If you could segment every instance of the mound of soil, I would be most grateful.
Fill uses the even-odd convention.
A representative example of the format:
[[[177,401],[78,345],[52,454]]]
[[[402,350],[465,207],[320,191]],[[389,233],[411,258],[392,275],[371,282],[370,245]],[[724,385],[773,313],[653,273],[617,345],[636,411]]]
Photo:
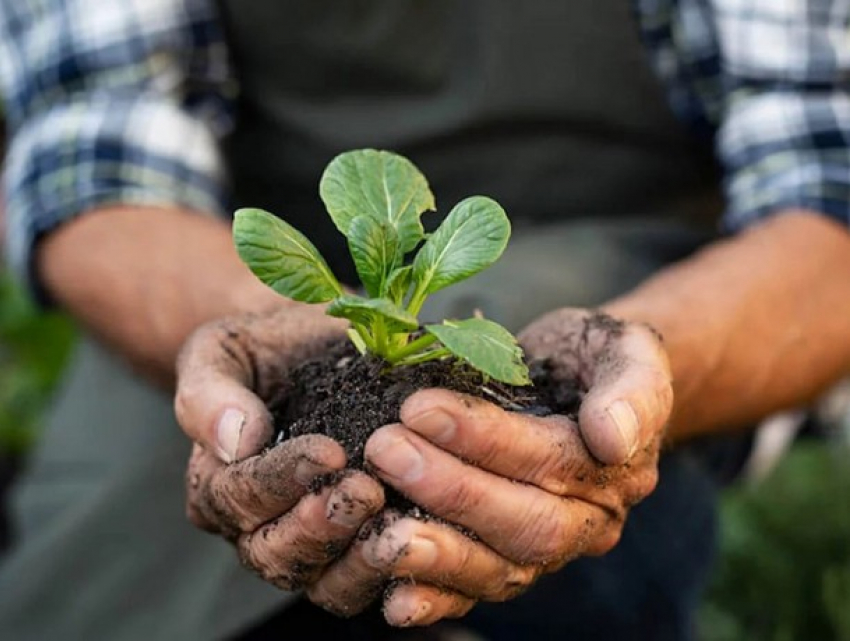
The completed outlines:
[[[553,384],[546,361],[532,361],[529,365],[533,386],[512,386],[491,379],[486,381],[481,373],[463,362],[453,359],[447,359],[389,369],[385,362],[374,357],[360,355],[348,340],[341,340],[330,347],[322,357],[307,361],[294,370],[287,388],[281,391],[278,401],[271,404],[277,432],[276,442],[301,435],[313,433],[324,434],[338,441],[345,449],[349,459],[349,467],[364,470],[363,449],[370,435],[382,425],[399,422],[399,411],[404,400],[417,390],[432,387],[439,387],[482,398],[509,410],[543,416],[555,413],[575,416],[584,392],[576,385]],[[388,487],[387,505],[408,512],[416,507]]]

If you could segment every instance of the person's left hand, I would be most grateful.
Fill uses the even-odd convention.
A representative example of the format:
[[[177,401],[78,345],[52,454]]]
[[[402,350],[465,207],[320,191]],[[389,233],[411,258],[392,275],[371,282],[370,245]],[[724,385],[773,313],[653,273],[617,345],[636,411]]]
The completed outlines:
[[[555,571],[577,556],[605,554],[618,542],[628,509],[655,489],[661,434],[671,412],[672,398],[669,367],[658,336],[645,326],[622,324],[586,310],[562,310],[536,321],[520,338],[531,356],[549,356],[555,360],[555,377],[580,380],[586,392],[577,423],[564,416],[537,417],[506,411],[488,402],[442,390],[423,390],[410,397],[401,408],[401,423],[380,428],[366,446],[366,459],[378,476],[444,522],[385,513],[384,518],[309,590],[311,600],[335,610],[334,603],[346,602],[350,614],[366,606],[351,601],[350,583],[377,584],[394,578],[383,602],[386,620],[396,626],[424,625],[465,614],[477,601],[502,601],[520,594],[542,574]]]

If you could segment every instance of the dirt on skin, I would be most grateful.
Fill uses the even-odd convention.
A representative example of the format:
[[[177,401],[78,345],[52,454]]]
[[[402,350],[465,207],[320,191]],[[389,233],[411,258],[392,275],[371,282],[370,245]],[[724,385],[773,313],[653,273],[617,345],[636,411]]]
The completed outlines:
[[[487,380],[475,369],[453,358],[389,369],[384,361],[373,357],[360,355],[348,340],[339,340],[323,356],[305,362],[291,372],[288,386],[278,394],[279,401],[271,405],[277,433],[276,442],[301,435],[315,433],[327,435],[340,443],[347,453],[350,467],[364,470],[363,449],[370,435],[381,426],[399,422],[400,407],[405,399],[419,389],[438,387],[482,398],[509,410],[543,416],[555,413],[576,416],[583,392],[580,388],[553,384],[546,362],[534,361],[529,364],[533,386],[511,386],[492,379]],[[387,496],[389,505],[409,513],[416,507],[390,490]]]

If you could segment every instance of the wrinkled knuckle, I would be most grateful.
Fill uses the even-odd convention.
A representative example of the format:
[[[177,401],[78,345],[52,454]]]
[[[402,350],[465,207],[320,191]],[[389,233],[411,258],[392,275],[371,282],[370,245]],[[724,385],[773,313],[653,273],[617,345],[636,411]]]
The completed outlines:
[[[447,520],[453,521],[476,511],[483,500],[483,495],[480,489],[467,482],[461,481],[453,484],[433,500],[433,511]]]
[[[268,543],[269,532],[274,525],[270,525],[266,528],[240,537],[238,543],[238,555],[242,565],[255,573],[265,581],[283,590],[291,591],[299,589],[303,586],[307,567],[301,564],[285,562]]]
[[[504,449],[498,436],[498,430],[490,430],[475,442],[475,458],[478,465],[485,468],[490,467],[504,456]]]
[[[234,466],[226,469],[226,473],[215,475],[206,488],[204,500],[214,512],[219,520],[229,528],[244,532],[248,532],[253,530],[261,523],[251,511],[251,507],[256,505],[258,500],[254,491],[245,491],[245,485]]]
[[[292,519],[290,523],[292,545],[298,549],[304,557],[313,560],[318,560],[325,546],[325,542],[322,538],[318,527],[318,523],[312,522],[301,514],[296,514],[296,518]]]
[[[569,551],[569,535],[570,525],[569,521],[557,507],[553,506],[543,511],[538,513],[527,519],[527,526],[523,529],[523,533],[518,542],[520,546],[520,562],[546,565],[560,558]]]
[[[533,483],[550,493],[560,496],[567,494],[571,485],[569,481],[575,479],[581,475],[582,463],[573,457],[566,455],[566,448],[555,445],[545,451],[547,452],[533,463],[530,473],[530,477]]]
[[[239,559],[243,566],[253,571],[266,580],[275,573],[270,564],[271,560],[268,547],[264,544],[262,535],[258,533],[249,533],[239,537],[237,548]]]

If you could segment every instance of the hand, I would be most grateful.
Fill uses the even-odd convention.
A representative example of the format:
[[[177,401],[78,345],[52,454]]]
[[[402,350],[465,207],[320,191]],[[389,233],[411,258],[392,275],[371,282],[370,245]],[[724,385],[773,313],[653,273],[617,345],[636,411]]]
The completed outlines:
[[[361,559],[349,554],[328,572],[316,586],[333,585],[333,577],[361,572],[360,565],[371,566],[385,576],[401,579],[385,598],[384,609],[388,622],[398,625],[421,625],[466,613],[478,600],[501,601],[519,594],[544,573],[555,571],[579,555],[601,555],[617,544],[629,508],[650,493],[656,485],[659,448],[673,402],[669,366],[658,335],[643,325],[620,323],[606,316],[583,310],[564,309],[545,316],[528,327],[519,337],[530,357],[552,359],[554,380],[565,385],[578,383],[585,392],[577,423],[564,416],[537,417],[505,411],[487,402],[442,390],[424,390],[410,397],[401,408],[401,424],[382,427],[367,442],[365,457],[378,475],[428,511],[474,534],[471,538],[457,528],[437,522],[398,517],[356,545]]]
[[[189,519],[199,527],[222,535],[237,546],[242,561],[270,583],[288,591],[312,585],[329,565],[349,545],[363,523],[382,509],[384,499],[381,485],[365,473],[345,470],[346,458],[341,445],[321,435],[300,436],[264,451],[272,436],[272,419],[266,405],[285,388],[288,370],[299,361],[321,351],[329,340],[338,338],[346,326],[317,311],[291,306],[273,313],[230,318],[203,326],[192,335],[180,353],[175,410],[180,425],[195,443],[187,471],[187,507]],[[336,482],[316,485],[318,478],[337,472]]]

